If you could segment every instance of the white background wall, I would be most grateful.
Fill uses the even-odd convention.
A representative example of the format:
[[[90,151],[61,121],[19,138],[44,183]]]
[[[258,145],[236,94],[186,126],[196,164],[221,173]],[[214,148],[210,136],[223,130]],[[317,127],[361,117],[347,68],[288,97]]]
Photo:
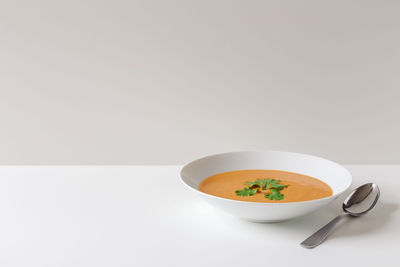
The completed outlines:
[[[247,149],[279,149],[316,154],[344,163],[400,163],[400,1],[339,0],[331,1],[310,0],[244,1],[123,1],[119,0],[99,1],[0,1],[0,164],[181,164],[197,157],[216,152]]]

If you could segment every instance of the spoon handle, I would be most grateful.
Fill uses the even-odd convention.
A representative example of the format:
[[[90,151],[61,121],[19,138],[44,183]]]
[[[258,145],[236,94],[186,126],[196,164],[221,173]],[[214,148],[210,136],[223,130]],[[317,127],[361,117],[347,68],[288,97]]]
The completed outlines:
[[[313,248],[317,246],[323,242],[332,230],[337,223],[345,216],[345,214],[341,214],[336,217],[309,237],[303,241],[300,245],[304,247],[305,248]]]

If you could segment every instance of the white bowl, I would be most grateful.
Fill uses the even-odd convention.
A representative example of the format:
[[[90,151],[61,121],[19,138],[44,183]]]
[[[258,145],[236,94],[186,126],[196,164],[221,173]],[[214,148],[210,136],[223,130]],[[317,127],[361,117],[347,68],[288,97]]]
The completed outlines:
[[[213,155],[198,159],[189,163],[182,168],[180,175],[182,180],[185,185],[199,196],[221,210],[243,219],[256,222],[276,222],[291,219],[309,213],[325,206],[340,195],[351,185],[352,179],[350,172],[340,165],[331,161],[318,157],[304,154],[279,151],[247,151],[243,152],[233,152]],[[215,196],[202,192],[197,189],[200,182],[210,176],[219,173],[245,169],[263,169],[280,170],[299,173],[320,179],[331,187],[333,191],[333,195],[328,197],[309,201],[296,202],[290,203],[265,203],[249,202],[227,199]]]

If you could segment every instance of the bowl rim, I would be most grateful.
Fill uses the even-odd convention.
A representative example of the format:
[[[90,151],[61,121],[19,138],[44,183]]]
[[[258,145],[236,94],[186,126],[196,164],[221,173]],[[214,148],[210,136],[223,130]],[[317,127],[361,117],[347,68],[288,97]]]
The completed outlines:
[[[303,153],[287,151],[277,150],[245,150],[241,151],[236,151],[226,152],[208,155],[194,160],[187,163],[183,165],[181,169],[179,174],[181,182],[188,188],[193,191],[204,196],[218,199],[229,202],[262,206],[285,205],[298,205],[310,203],[316,203],[325,201],[336,198],[346,191],[351,186],[353,179],[352,175],[350,171],[340,164],[325,158]],[[216,156],[221,156],[227,154],[244,153],[248,153],[248,152],[252,153],[275,152],[280,152],[293,154],[312,157],[317,159],[321,159],[329,162],[343,169],[349,176],[349,180],[347,185],[345,185],[344,189],[330,196],[322,198],[311,200],[292,202],[274,203],[262,202],[244,201],[225,198],[209,194],[198,190],[198,189],[191,186],[185,182],[184,177],[182,173],[185,168],[189,165],[204,159]]]

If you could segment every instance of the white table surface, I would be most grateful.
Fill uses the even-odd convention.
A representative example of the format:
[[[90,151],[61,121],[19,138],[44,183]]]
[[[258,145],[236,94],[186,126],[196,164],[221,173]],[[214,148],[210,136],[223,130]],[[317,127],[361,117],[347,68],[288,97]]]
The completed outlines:
[[[328,208],[292,221],[273,224],[263,224],[246,222],[221,213],[198,198],[183,186],[177,177],[181,166],[0,166],[0,266],[184,266],[346,266],[395,266],[399,264],[400,242],[400,165],[374,166],[368,165],[346,166],[354,176],[352,188],[365,182],[374,181],[381,187],[381,198],[375,209],[363,217],[344,221],[324,244],[312,250],[301,248],[298,243],[340,212],[340,199],[332,203]]]

